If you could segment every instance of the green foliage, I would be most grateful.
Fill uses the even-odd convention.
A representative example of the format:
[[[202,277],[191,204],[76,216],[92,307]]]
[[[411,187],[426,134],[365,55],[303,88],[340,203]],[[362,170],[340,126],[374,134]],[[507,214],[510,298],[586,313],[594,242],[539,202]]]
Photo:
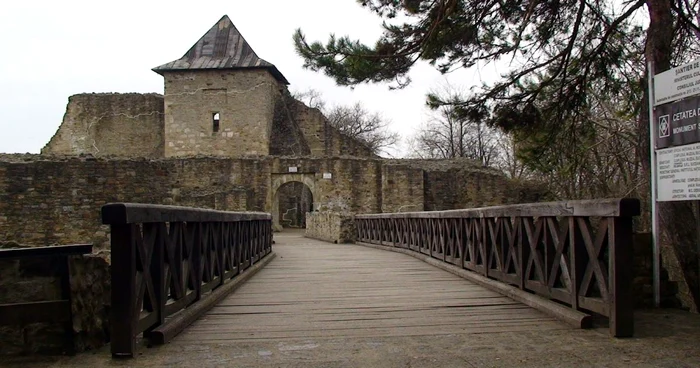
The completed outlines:
[[[293,37],[299,54],[305,59],[304,67],[316,71],[323,71],[328,75],[334,78],[339,85],[353,85],[365,82],[379,82],[395,78],[397,74],[405,76],[412,64],[407,57],[398,55],[392,56],[396,51],[393,44],[380,41],[372,48],[362,44],[358,41],[352,41],[348,37],[336,38],[333,34],[325,46],[318,42],[308,44],[301,30],[297,30]],[[409,82],[407,80],[401,84]]]
[[[590,108],[589,95],[603,93],[614,97],[627,93],[630,83],[635,84],[644,76],[643,52],[644,30],[633,22],[633,17],[645,6],[645,0],[627,1],[621,4],[611,1],[592,2],[577,0],[535,1],[463,0],[360,0],[360,4],[386,19],[383,33],[375,45],[369,46],[346,37],[338,38],[332,35],[325,44],[318,42],[308,43],[300,29],[294,35],[295,45],[307,68],[323,72],[332,77],[341,85],[353,85],[371,82],[395,82],[394,86],[402,87],[410,82],[407,75],[412,65],[419,59],[426,60],[442,72],[494,62],[510,62],[511,68],[498,82],[473,88],[473,94],[462,100],[443,101],[436,96],[429,96],[428,104],[435,108],[444,105],[458,105],[463,113],[471,115],[476,112],[500,110],[498,119],[490,120],[507,130],[519,126],[538,123],[536,109],[554,120],[565,121]],[[399,16],[404,21],[391,23]],[[635,110],[639,104],[639,99],[635,99]]]
[[[407,85],[409,68],[419,60],[427,61],[442,72],[497,62],[510,67],[496,82],[473,87],[469,93],[458,98],[428,94],[427,105],[437,110],[448,105],[455,121],[485,121],[511,135],[516,141],[517,155],[529,168],[570,187],[559,192],[573,198],[592,194],[586,185],[604,190],[607,183],[598,183],[605,178],[626,182],[629,188],[638,188],[638,166],[647,158],[646,133],[637,133],[637,119],[645,115],[646,62],[649,55],[673,55],[672,60],[685,61],[696,54],[700,29],[693,24],[698,2],[680,0],[636,0],[615,1],[561,0],[509,1],[495,0],[359,0],[360,4],[385,19],[383,33],[375,45],[370,46],[346,37],[338,39],[332,35],[327,43],[307,43],[300,29],[295,34],[296,49],[304,59],[306,67],[324,72],[341,85],[355,85],[360,83],[393,82],[399,88]],[[672,33],[644,29],[644,10],[650,19],[664,18],[661,28],[672,29]],[[615,171],[610,171],[601,152],[615,159]],[[668,67],[668,63],[661,62],[657,67]]]

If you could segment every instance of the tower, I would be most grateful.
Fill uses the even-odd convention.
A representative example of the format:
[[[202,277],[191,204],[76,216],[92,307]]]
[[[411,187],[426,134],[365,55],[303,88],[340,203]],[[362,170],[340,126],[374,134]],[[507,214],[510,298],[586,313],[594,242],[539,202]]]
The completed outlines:
[[[152,70],[164,77],[164,138],[166,157],[194,155],[198,154],[219,156],[268,155],[275,102],[281,90],[289,83],[274,65],[260,58],[232,23],[226,14],[208,31],[179,59],[157,67]]]

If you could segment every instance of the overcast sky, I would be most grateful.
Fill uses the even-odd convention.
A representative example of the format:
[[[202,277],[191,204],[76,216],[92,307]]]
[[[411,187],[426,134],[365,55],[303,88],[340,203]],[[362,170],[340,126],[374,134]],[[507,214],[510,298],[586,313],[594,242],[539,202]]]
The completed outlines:
[[[290,91],[301,91],[310,88],[318,90],[329,104],[349,104],[359,100],[370,110],[380,112],[393,122],[391,128],[409,137],[427,116],[425,93],[445,82],[445,77],[426,64],[418,65],[411,73],[412,83],[408,88],[392,91],[385,85],[362,85],[355,88],[339,87],[327,76],[302,69],[303,60],[294,52],[292,36],[295,29],[300,27],[307,35],[309,41],[326,40],[329,34],[350,35],[372,44],[381,33],[381,19],[361,6],[354,0],[235,0],[192,2],[139,0],[124,0],[112,2],[66,0],[62,1],[4,1],[0,11],[0,44],[3,50],[0,65],[0,152],[25,152],[38,153],[60,126],[69,95],[93,92],[150,92],[163,93],[163,78],[150,69],[179,58],[213,25],[226,13],[260,57],[276,65],[290,82]],[[450,74],[449,83],[468,87],[477,82],[484,71],[471,70]]]

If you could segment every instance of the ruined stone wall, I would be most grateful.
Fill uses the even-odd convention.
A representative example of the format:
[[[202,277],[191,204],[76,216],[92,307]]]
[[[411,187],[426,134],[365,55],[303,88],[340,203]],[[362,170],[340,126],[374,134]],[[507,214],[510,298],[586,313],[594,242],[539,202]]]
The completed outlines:
[[[310,149],[311,155],[317,157],[342,156],[369,157],[378,157],[366,145],[359,141],[345,135],[329,124],[324,115],[317,109],[308,107],[301,102],[297,101],[290,108],[293,114],[295,120],[302,132]]]
[[[282,87],[267,70],[209,70],[168,72],[164,73],[165,85],[165,157],[204,155],[229,156],[234,157],[249,155],[268,155],[276,98]],[[214,132],[213,115],[219,112],[219,122],[218,131]]]
[[[131,202],[193,206],[229,210],[255,210],[262,211],[266,209],[265,193],[269,190],[268,163],[257,159],[240,160],[215,158],[156,160],[114,160],[85,157],[48,160],[44,157],[31,155],[0,155],[0,241],[6,240],[34,246],[73,243],[93,243],[99,248],[108,247],[108,227],[100,225],[100,207],[108,202]]]
[[[425,211],[432,211],[465,208],[474,208],[505,204],[526,203],[538,202],[552,199],[546,191],[529,184],[510,180],[497,170],[482,167],[476,162],[465,159],[454,159],[452,160],[395,160],[394,162],[413,168],[419,168],[423,169],[424,202],[423,207]]]
[[[170,72],[165,75],[166,97],[155,94],[78,94],[70,97],[62,124],[52,139],[42,150],[42,154],[72,155],[89,154],[96,156],[140,157],[152,158],[201,155],[235,157],[257,155],[329,157],[336,156],[376,157],[364,143],[346,136],[330,125],[320,111],[308,107],[293,98],[285,87],[277,82],[267,71],[261,70],[225,71]],[[214,132],[214,113],[219,113],[218,131]]]
[[[311,151],[303,132],[300,128],[296,121],[293,108],[297,102],[294,99],[285,88],[277,94],[275,104],[274,115],[272,125],[272,133],[270,145],[270,154],[277,156],[307,156],[311,155]]]
[[[389,161],[389,163],[382,166],[382,212],[407,212],[424,211],[425,190],[424,183],[424,172],[422,168],[412,167]]]
[[[58,130],[49,142],[42,150],[42,154],[55,154],[68,155],[91,154],[97,156],[148,157],[162,157],[164,153],[163,120],[163,96],[156,94],[142,94],[95,93],[72,95],[69,99],[63,120]]]
[[[477,170],[459,161],[440,162],[359,158],[300,158],[278,157],[221,158],[117,159],[86,157],[59,158],[36,155],[0,155],[0,239],[31,245],[78,243],[93,243],[98,247],[107,247],[108,229],[100,224],[99,214],[101,205],[111,202],[132,202],[179,205],[229,210],[243,210],[272,212],[279,207],[279,188],[289,182],[302,182],[310,189],[314,210],[360,213],[368,213],[465,208],[517,202],[521,198],[513,195],[518,193],[508,179],[494,172]]]
[[[273,199],[270,186],[272,178],[286,174],[289,166],[299,165],[299,173],[304,172],[316,181],[312,193],[315,209],[333,207],[358,212],[378,212],[381,208],[381,164],[380,160],[340,159],[242,158],[238,159],[218,158],[160,159],[116,159],[85,157],[59,158],[34,155],[0,155],[0,241],[6,240],[36,246],[51,244],[92,243],[101,248],[108,247],[108,228],[100,224],[100,206],[110,202],[132,202],[191,206],[229,210],[271,211]],[[333,173],[332,179],[323,179],[323,173]]]
[[[323,212],[315,212],[307,214],[307,225],[305,233],[306,237],[337,243],[353,243],[356,239],[356,229],[353,214],[347,213],[325,211]]]
[[[381,211],[381,160],[353,158],[292,158],[283,157],[271,159],[271,177],[273,190],[285,183],[296,181],[306,183],[310,181],[310,188],[313,196],[314,210],[323,210],[346,211],[368,213]],[[290,168],[294,168],[296,172],[290,173]],[[330,175],[330,178],[324,178],[324,174]]]

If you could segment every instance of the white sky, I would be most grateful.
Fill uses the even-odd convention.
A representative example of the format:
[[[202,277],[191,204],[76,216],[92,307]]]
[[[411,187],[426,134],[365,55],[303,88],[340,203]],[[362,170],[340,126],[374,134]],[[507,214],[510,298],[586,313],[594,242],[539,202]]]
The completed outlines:
[[[410,75],[414,82],[406,89],[390,91],[387,85],[362,85],[355,88],[339,87],[325,75],[302,69],[303,60],[294,52],[292,36],[295,29],[301,27],[309,41],[325,41],[331,32],[339,36],[348,35],[372,44],[381,33],[381,19],[362,7],[354,0],[233,0],[192,2],[139,0],[124,0],[113,2],[68,0],[54,1],[5,1],[0,8],[0,43],[2,50],[0,61],[0,153],[27,152],[38,153],[59,127],[70,95],[93,92],[150,92],[163,93],[163,78],[150,69],[179,58],[226,13],[260,57],[276,65],[290,82],[290,91],[301,91],[311,88],[319,90],[328,104],[350,104],[360,100],[369,110],[379,112],[392,121],[392,129],[401,133],[404,138],[411,135],[429,113],[425,105],[425,93],[445,82],[445,77],[427,64],[416,65]],[[449,83],[468,87],[478,82],[479,72],[463,70],[449,75]]]

